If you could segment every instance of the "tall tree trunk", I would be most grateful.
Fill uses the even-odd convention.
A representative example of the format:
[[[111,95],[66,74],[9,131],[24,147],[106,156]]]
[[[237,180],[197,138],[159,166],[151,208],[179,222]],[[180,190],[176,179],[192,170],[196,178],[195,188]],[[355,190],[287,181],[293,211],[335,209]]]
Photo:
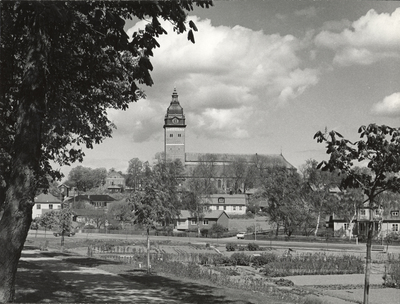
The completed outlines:
[[[14,144],[11,148],[13,159],[7,184],[3,215],[0,221],[0,303],[13,302],[15,293],[15,277],[19,260],[32,220],[32,210],[35,193],[37,189],[38,174],[40,170],[41,148],[41,126],[44,114],[45,95],[44,90],[45,74],[44,57],[46,45],[39,29],[35,27],[32,31],[30,45],[27,51],[26,64],[24,71],[21,88],[21,97],[16,111],[18,119],[16,123]]]
[[[367,240],[366,249],[366,261],[365,272],[364,293],[363,304],[368,304],[369,300],[370,275],[371,261],[371,256],[372,236],[372,228],[373,222],[369,221],[368,224]]]
[[[149,231],[149,227],[147,227],[147,273],[150,273],[151,272],[150,257],[150,246]]]
[[[317,222],[314,234],[315,236],[316,238],[317,236],[318,230],[320,222],[320,210],[318,213]]]
[[[350,219],[348,228],[349,230],[349,240],[351,240],[353,234],[354,220],[356,218],[357,214],[357,210],[356,203],[354,203],[354,213],[351,219]]]

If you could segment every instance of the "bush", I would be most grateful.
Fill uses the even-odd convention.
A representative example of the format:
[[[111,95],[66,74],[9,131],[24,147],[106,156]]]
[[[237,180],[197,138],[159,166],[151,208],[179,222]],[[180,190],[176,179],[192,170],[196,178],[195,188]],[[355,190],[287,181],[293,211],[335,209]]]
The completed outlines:
[[[276,256],[275,260],[272,260],[266,264],[264,271],[265,275],[270,276],[306,275],[333,274],[346,274],[363,273],[364,269],[364,265],[363,260],[359,257],[348,255],[338,257],[338,256],[316,253],[314,254],[307,254],[295,256]]]
[[[209,230],[205,228],[201,228],[200,230],[201,236],[206,237],[208,236]]]
[[[259,245],[255,243],[249,243],[247,246],[248,250],[251,251],[259,251],[260,249]]]
[[[107,228],[109,230],[119,230],[122,228],[120,226],[114,225],[108,225]],[[89,229],[91,228],[87,228],[85,229]]]
[[[216,255],[218,256],[214,256],[213,261],[213,263],[215,266],[220,265],[230,265],[231,263],[230,258],[226,256],[222,255]]]
[[[393,258],[389,258],[388,266],[387,270],[388,269],[387,273],[383,276],[384,281],[384,285],[388,287],[400,288],[400,254],[397,260]]]
[[[82,228],[85,229],[95,229],[97,228],[93,225],[89,224],[90,225],[86,225]]]
[[[231,257],[230,256],[230,261],[231,265],[248,266],[250,265],[250,256],[243,253],[233,253]]]
[[[400,234],[396,232],[392,232],[388,234],[387,234],[384,239],[387,244],[391,244],[394,241],[400,240]]]
[[[227,243],[226,246],[226,250],[229,251],[235,251],[237,247],[237,245],[233,243]]]
[[[258,266],[263,266],[273,262],[277,260],[277,255],[272,253],[268,253],[264,254],[261,254],[263,255],[253,257],[251,261],[252,261],[253,266],[260,267]]]
[[[219,224],[215,223],[215,225],[214,223],[210,229],[209,228],[209,233],[215,236],[220,237],[221,237],[223,233],[227,231],[227,228]]]

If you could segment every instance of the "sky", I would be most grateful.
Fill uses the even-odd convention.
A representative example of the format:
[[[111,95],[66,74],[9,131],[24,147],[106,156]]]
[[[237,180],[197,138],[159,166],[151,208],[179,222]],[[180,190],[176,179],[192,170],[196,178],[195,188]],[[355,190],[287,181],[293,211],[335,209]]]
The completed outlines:
[[[328,160],[324,144],[318,143],[312,138],[317,131],[335,130],[350,140],[358,140],[358,127],[372,123],[400,127],[400,3],[393,1],[329,1],[317,0],[239,1],[215,1],[214,6],[208,9],[196,8],[187,18],[194,21],[198,29],[195,33],[195,45],[188,41],[186,34],[176,34],[168,22],[162,22],[168,34],[157,39],[161,47],[154,51],[152,77],[155,85],[143,88],[147,98],[134,103],[125,111],[109,110],[109,118],[118,126],[111,137],[87,152],[83,163],[73,164],[93,168],[106,168],[126,172],[129,160],[135,158],[152,163],[156,153],[163,151],[163,127],[166,110],[170,103],[172,93],[175,87],[186,118],[186,152],[252,154],[283,154],[287,161],[298,168],[309,159]],[[128,21],[125,26],[128,36],[138,29],[143,29],[147,21]],[[64,167],[60,169],[66,176],[72,167]]]

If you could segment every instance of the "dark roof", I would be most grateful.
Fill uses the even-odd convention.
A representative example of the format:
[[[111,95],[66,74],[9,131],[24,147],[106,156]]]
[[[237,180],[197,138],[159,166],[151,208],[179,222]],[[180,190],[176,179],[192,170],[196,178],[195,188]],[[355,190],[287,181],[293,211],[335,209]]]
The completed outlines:
[[[178,100],[178,95],[175,88],[172,95],[172,100],[169,107],[168,107],[166,116],[168,116],[173,115],[171,116],[178,115],[183,116],[183,109],[180,105],[179,101]]]
[[[255,161],[259,161],[262,166],[266,167],[281,166],[293,170],[297,169],[287,161],[282,154],[274,155],[252,154],[219,154],[197,153],[185,153],[185,176],[191,176],[194,169],[200,164],[205,162],[207,163],[211,156],[213,157],[214,167],[214,177],[226,177],[230,175],[229,173],[228,166],[232,163],[239,158],[250,164],[255,163]]]
[[[224,163],[228,164],[233,162],[238,159],[244,159],[245,162],[250,163],[254,163],[258,160],[268,166],[283,166],[289,169],[295,169],[295,167],[288,162],[282,154],[273,154],[269,155],[261,154],[230,154],[224,153],[226,154],[220,153],[185,153],[185,163],[194,163],[207,162],[207,156],[212,156],[214,157],[213,161],[217,163]]]
[[[61,200],[60,200],[51,194],[49,193],[46,194],[42,193],[41,194],[35,197],[34,200],[35,203],[57,203],[61,204]]]
[[[73,209],[72,212],[75,216],[87,216],[95,214],[103,214],[104,212],[104,210],[98,209]]]
[[[242,205],[242,206],[246,205],[246,194],[231,194],[233,195],[227,194],[213,194],[203,198],[203,203],[206,205],[238,205],[238,206]],[[224,202],[223,203],[219,201],[219,198],[224,198]]]
[[[108,195],[78,195],[67,200],[70,201],[84,201],[86,200],[96,202],[109,202],[114,201],[116,200],[112,197]]]

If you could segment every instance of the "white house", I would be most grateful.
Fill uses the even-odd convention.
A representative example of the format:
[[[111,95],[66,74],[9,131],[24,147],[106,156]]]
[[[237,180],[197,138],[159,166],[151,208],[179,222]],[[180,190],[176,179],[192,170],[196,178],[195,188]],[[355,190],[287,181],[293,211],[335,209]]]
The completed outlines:
[[[242,215],[246,214],[246,208],[248,200],[248,194],[213,194],[204,198],[203,199],[203,205],[205,210],[220,210],[224,211],[229,215]]]
[[[61,208],[61,200],[57,198],[49,193],[46,194],[42,193],[34,198],[34,206],[32,212],[32,218],[36,218],[39,217],[46,212],[47,212],[51,210],[60,210]]]

